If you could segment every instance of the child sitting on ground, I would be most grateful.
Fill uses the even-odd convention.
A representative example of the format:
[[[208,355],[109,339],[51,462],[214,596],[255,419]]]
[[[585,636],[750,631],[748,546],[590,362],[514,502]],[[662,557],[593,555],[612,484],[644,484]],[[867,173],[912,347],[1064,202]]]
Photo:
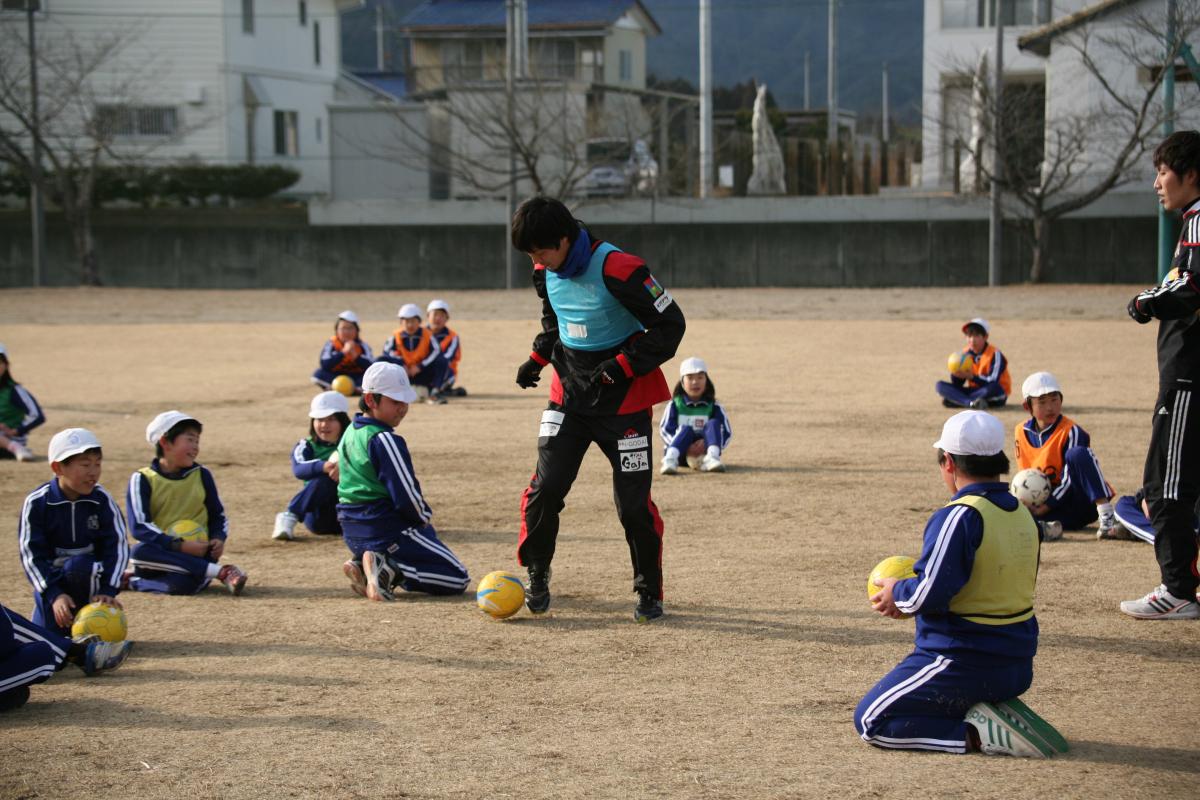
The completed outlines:
[[[1046,502],[1030,509],[1033,514],[1042,524],[1045,540],[1060,539],[1063,530],[1079,530],[1099,518],[1098,539],[1126,538],[1115,517],[1112,503],[1114,493],[1102,474],[1097,457],[1090,447],[1090,435],[1070,418],[1061,413],[1063,398],[1061,386],[1050,372],[1037,372],[1026,378],[1022,385],[1023,407],[1032,416],[1015,426],[1015,456],[1018,471],[1034,468],[1045,474],[1053,488]]]
[[[133,641],[107,642],[91,637],[74,641],[53,631],[34,624],[0,604],[0,712],[14,710],[24,705],[30,697],[29,686],[44,682],[69,662],[78,665],[88,677],[104,670],[116,669],[124,662],[133,646]]]
[[[120,608],[117,598],[129,557],[125,525],[119,507],[99,482],[103,455],[99,440],[85,428],[69,428],[54,435],[48,446],[49,465],[55,477],[29,494],[22,507],[18,534],[21,563],[34,590],[33,623],[67,637],[78,608],[97,601]]]
[[[373,362],[373,355],[370,347],[361,337],[359,318],[353,311],[347,310],[340,313],[334,327],[335,334],[324,345],[319,358],[319,366],[312,376],[313,383],[325,389],[330,389],[334,379],[340,375],[345,375],[352,379],[357,390],[361,383],[362,376],[367,367]]]
[[[1114,514],[1119,524],[1115,535],[1103,538],[1120,539],[1137,539],[1153,545],[1157,536],[1151,520],[1144,486],[1133,495],[1120,496],[1113,505]],[[1193,527],[1197,537],[1200,538],[1200,502],[1197,502],[1196,513],[1193,519]]]
[[[35,457],[27,445],[27,435],[29,431],[44,423],[45,418],[37,402],[29,391],[15,381],[12,376],[6,347],[0,342],[0,458],[15,458],[19,461],[32,461]]]
[[[412,386],[422,386],[428,390],[428,403],[443,404],[447,401],[440,388],[446,383],[449,367],[441,352],[440,347],[429,328],[422,327],[420,311],[416,304],[408,303],[400,308],[398,314],[401,325],[386,342],[380,361],[388,362],[403,367]]]
[[[1016,698],[1031,686],[1033,657],[1037,649],[1038,627],[1033,605],[1039,557],[1038,529],[1032,517],[999,478],[1010,467],[1004,452],[1005,427],[997,418],[981,411],[964,411],[948,419],[936,444],[939,474],[952,497],[947,505],[933,514],[925,527],[922,551],[914,566],[915,578],[877,578],[878,591],[870,601],[879,614],[896,619],[909,615],[916,616],[915,649],[865,695],[854,713],[855,728],[864,741],[882,748],[984,753],[1043,758],[1068,749],[1059,733]]]
[[[134,570],[128,584],[133,590],[170,594],[194,594],[206,587],[213,578],[223,583],[232,594],[240,595],[248,576],[233,564],[218,565],[224,552],[228,531],[227,521],[211,472],[196,462],[203,425],[191,416],[173,410],[158,414],[146,428],[146,438],[155,448],[157,456],[150,465],[132,473],[127,495],[127,512],[131,533],[138,542],[130,555]],[[207,530],[207,541],[187,540],[170,534],[171,525],[190,520]]]
[[[951,374],[951,381],[938,381],[935,388],[946,407],[968,407],[976,409],[1004,406],[1011,389],[1011,381],[1007,359],[995,346],[989,343],[990,325],[984,318],[974,318],[963,325],[962,330],[966,337],[966,345],[963,350],[964,355],[970,358],[970,366]]]
[[[354,592],[375,601],[392,601],[397,590],[443,595],[463,593],[470,582],[467,569],[437,535],[430,521],[433,513],[421,493],[405,440],[393,432],[416,397],[403,367],[382,361],[369,368],[364,376],[361,411],[339,443],[338,517],[346,544],[353,556],[342,566]]]
[[[722,472],[726,469],[720,457],[732,437],[729,418],[723,406],[715,400],[715,387],[708,374],[706,363],[697,356],[685,360],[680,367],[680,379],[660,423],[660,435],[666,447],[660,471],[665,475],[677,474],[682,456],[699,460],[699,469],[704,472]]]
[[[345,396],[335,391],[326,391],[315,396],[310,403],[310,435],[296,444],[292,452],[292,470],[295,477],[305,482],[304,488],[291,500],[286,511],[277,513],[273,538],[277,540],[293,540],[296,525],[302,520],[307,528],[315,534],[341,535],[341,529],[336,514],[337,498],[338,465],[336,459],[331,459],[343,434],[350,424],[348,402]]]
[[[450,312],[449,306],[444,300],[436,299],[430,302],[427,308],[429,322],[428,327],[439,346],[443,357],[447,363],[447,376],[442,388],[442,394],[449,396],[463,397],[467,395],[465,388],[455,385],[458,377],[458,367],[462,357],[461,339],[457,333],[448,327]]]

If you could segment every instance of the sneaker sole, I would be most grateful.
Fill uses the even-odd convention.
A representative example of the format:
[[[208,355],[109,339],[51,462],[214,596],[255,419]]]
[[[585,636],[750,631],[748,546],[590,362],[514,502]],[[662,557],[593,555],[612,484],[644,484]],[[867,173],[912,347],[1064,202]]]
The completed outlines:
[[[1183,607],[1192,606],[1187,613],[1179,613],[1180,609],[1176,608],[1163,612],[1157,612],[1145,613],[1133,611],[1128,609],[1122,604],[1120,608],[1121,612],[1136,619],[1153,620],[1195,620],[1200,619],[1200,608],[1196,608],[1200,604],[1194,603],[1189,604],[1185,603]]]
[[[360,567],[352,561],[347,561],[343,566],[343,573],[350,580],[352,590],[357,596],[367,597],[367,580],[365,575]]]
[[[1007,737],[1020,741],[1036,752],[1043,758],[1050,758],[1057,752],[1053,746],[1031,730],[1028,725],[1015,718],[1013,713],[1006,709],[1004,703],[994,703],[986,702],[978,704],[985,707],[990,715],[996,718],[991,719],[976,710],[976,712],[989,727],[990,732],[994,726],[1002,726],[1002,730],[1006,729]],[[1005,747],[1008,755],[1017,755],[1010,744],[1004,741],[998,731],[994,736],[1001,737],[1001,746]],[[984,752],[997,752],[984,749]]]
[[[651,614],[640,614],[635,611],[634,618],[638,624],[644,624],[661,619],[665,614],[661,611]]]
[[[1030,738],[1029,734],[1036,735],[1056,753],[1068,753],[1069,745],[1063,736],[1049,723],[1038,715],[1018,698],[1014,698],[993,705],[1008,716],[1020,730]]]
[[[373,601],[392,601],[395,596],[388,590],[379,585],[378,576],[384,569],[383,565],[376,569],[376,554],[371,551],[363,553],[363,569],[366,579],[366,597]]]
[[[294,535],[290,533],[283,531],[277,531],[272,534],[272,540],[283,541],[290,541],[294,539]]]
[[[228,589],[233,596],[240,596],[245,586],[247,578],[244,575],[234,579],[231,583],[227,584]]]
[[[527,594],[525,602],[525,605],[532,615],[541,615],[547,613],[550,606],[550,599],[548,595],[543,606],[540,603],[532,602]]]

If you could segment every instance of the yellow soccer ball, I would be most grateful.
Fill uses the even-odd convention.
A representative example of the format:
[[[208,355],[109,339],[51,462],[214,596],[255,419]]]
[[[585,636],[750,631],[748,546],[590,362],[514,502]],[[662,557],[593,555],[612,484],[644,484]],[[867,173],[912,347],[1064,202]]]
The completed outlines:
[[[338,375],[332,380],[331,385],[332,390],[336,391],[347,397],[352,397],[355,392],[355,385],[353,379],[345,375]]]
[[[916,561],[912,558],[905,556],[893,556],[884,559],[876,565],[869,575],[867,586],[867,593],[868,599],[881,591],[881,587],[874,585],[875,580],[888,577],[900,579],[916,577],[913,567]]]
[[[971,355],[965,351],[955,351],[950,354],[947,359],[947,368],[952,374],[970,370],[974,363]]]
[[[185,519],[177,521],[168,526],[165,532],[169,535],[184,541],[207,542],[209,537],[205,527],[194,521]]]
[[[104,642],[123,642],[127,635],[127,620],[124,610],[99,602],[86,605],[79,609],[71,629],[72,638],[90,635],[98,635]]]
[[[517,613],[524,603],[524,587],[520,578],[512,573],[503,571],[495,571],[484,576],[478,583],[476,597],[479,608],[494,619],[505,619]]]

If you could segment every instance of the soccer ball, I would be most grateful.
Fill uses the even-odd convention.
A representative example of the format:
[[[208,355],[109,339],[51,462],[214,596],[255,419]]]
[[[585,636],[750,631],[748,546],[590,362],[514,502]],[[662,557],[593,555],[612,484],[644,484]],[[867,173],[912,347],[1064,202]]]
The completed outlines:
[[[973,358],[967,351],[955,351],[950,354],[947,359],[947,367],[950,373],[956,373],[970,370],[973,364]]]
[[[524,587],[520,578],[510,572],[496,571],[488,574],[481,579],[477,587],[476,597],[479,608],[495,619],[503,619],[511,616],[519,611],[524,601]]]
[[[353,379],[345,375],[338,375],[332,380],[331,385],[332,390],[336,391],[345,396],[350,397],[354,395],[355,387]]]
[[[177,521],[168,526],[165,532],[169,535],[184,541],[207,542],[208,538],[207,529],[195,521],[186,519]]]
[[[1049,497],[1052,487],[1049,478],[1039,470],[1031,468],[1022,470],[1014,475],[1010,484],[1010,491],[1020,502],[1029,507],[1044,504]]]
[[[127,630],[127,620],[123,609],[97,602],[83,606],[77,613],[71,629],[72,638],[96,634],[105,642],[118,642],[126,640]]]
[[[875,566],[868,577],[867,588],[868,599],[881,591],[881,587],[874,585],[875,580],[888,577],[900,579],[916,577],[913,567],[916,561],[912,558],[905,556],[893,556],[884,559]]]

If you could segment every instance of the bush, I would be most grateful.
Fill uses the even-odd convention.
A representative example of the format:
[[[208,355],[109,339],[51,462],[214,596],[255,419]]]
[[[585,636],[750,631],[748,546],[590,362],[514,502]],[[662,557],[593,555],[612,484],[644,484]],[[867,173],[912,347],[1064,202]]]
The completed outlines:
[[[221,204],[228,204],[230,200],[247,200],[262,199],[294,185],[301,177],[297,171],[278,165],[257,166],[252,165],[219,166],[196,164],[181,164],[162,167],[126,166],[103,166],[97,168],[94,177],[93,205],[97,206],[113,201],[124,201],[148,207],[165,201],[186,205],[206,205],[213,197]],[[29,197],[29,184],[24,174],[10,169],[0,173],[0,196]],[[51,175],[51,195],[55,194]]]

